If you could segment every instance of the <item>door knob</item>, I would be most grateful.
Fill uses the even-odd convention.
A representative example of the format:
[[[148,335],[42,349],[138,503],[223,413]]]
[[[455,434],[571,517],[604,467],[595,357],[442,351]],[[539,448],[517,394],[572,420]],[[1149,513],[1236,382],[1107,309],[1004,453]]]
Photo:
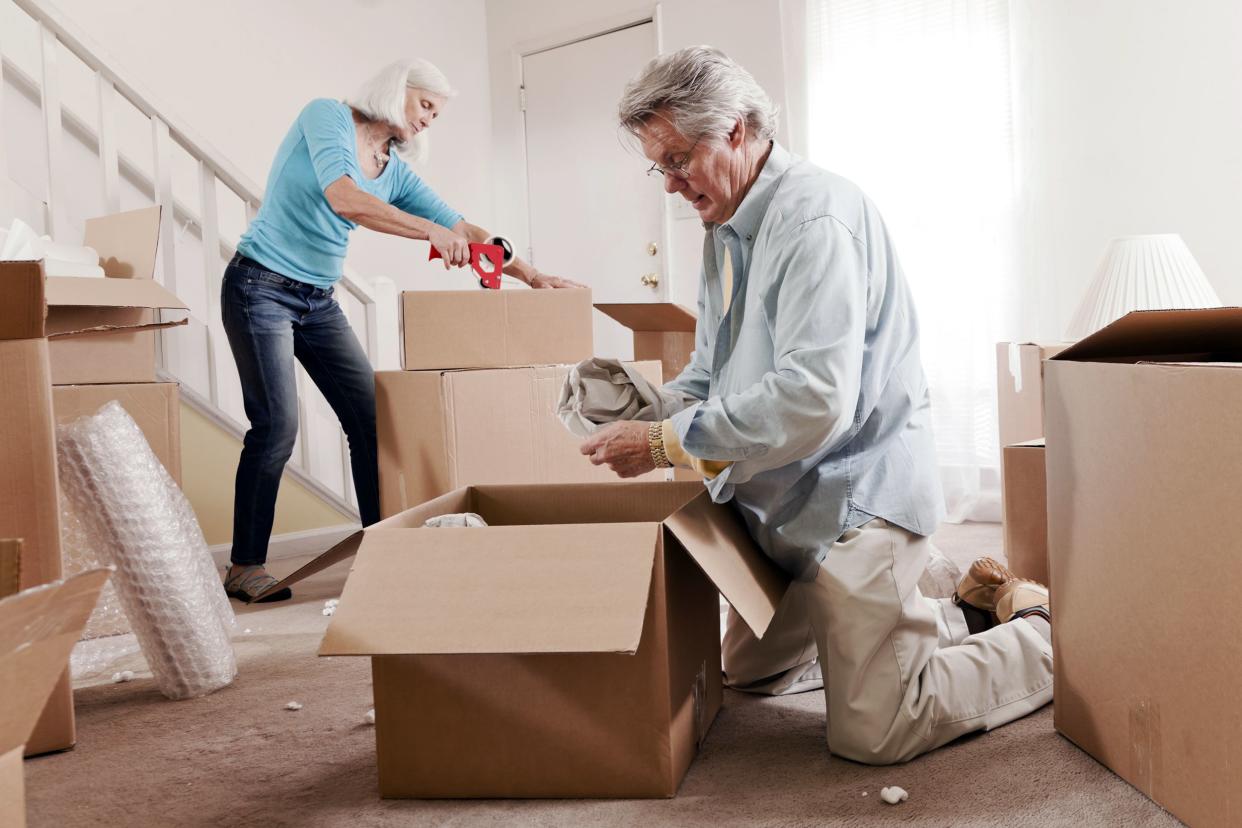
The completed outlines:
[[[653,256],[658,255],[659,250],[658,246],[656,242],[650,242],[647,246],[647,251],[648,255]]]
[[[640,281],[642,285],[652,288],[658,287],[659,283],[659,275],[656,273],[648,273],[641,276]]]

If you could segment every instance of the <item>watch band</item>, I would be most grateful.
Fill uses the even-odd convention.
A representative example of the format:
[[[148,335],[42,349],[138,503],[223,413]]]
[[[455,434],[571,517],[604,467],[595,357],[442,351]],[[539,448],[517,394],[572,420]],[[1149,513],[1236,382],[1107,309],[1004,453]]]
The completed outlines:
[[[656,468],[668,468],[672,466],[665,452],[662,431],[662,422],[655,422],[650,425],[648,429],[648,441],[650,453]]]

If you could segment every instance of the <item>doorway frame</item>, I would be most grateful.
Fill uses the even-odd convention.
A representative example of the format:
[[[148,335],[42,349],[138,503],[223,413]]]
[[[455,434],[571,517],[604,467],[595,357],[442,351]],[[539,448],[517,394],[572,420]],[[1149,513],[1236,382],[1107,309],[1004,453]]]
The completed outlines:
[[[511,52],[514,74],[519,80],[519,104],[521,112],[518,139],[522,161],[521,180],[526,209],[527,260],[535,267],[532,233],[532,214],[526,110],[521,100],[525,93],[525,59],[530,56],[649,23],[653,24],[654,50],[656,57],[664,54],[662,16],[662,3],[656,2],[633,7],[627,10],[603,16],[538,37],[522,41],[515,45]],[[659,220],[660,266],[659,270],[660,284],[653,302],[666,302],[672,294],[670,260],[672,233],[668,197],[661,189]]]

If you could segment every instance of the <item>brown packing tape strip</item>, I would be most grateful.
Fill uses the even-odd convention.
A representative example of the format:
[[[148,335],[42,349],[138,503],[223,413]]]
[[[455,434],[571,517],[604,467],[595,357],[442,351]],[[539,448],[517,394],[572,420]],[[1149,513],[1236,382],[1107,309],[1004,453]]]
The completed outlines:
[[[1160,801],[1156,794],[1163,786],[1163,766],[1162,725],[1159,705],[1149,697],[1132,702],[1129,712],[1130,764],[1132,771],[1131,783],[1147,796],[1155,801]]]
[[[2,539],[0,543],[0,599],[15,594],[20,590],[20,582],[22,543],[22,539]]]
[[[148,323],[136,325],[105,325],[47,335],[49,340],[73,338],[77,337],[150,331],[188,325],[188,317],[177,321],[154,323]]]

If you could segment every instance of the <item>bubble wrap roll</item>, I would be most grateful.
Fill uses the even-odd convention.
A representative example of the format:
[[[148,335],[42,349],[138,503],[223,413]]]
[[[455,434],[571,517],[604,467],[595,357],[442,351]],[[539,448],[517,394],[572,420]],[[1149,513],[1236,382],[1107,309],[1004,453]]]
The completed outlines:
[[[149,447],[139,427],[117,401],[105,405],[95,414],[58,428],[58,464],[63,490],[87,532],[98,540],[101,555],[118,568],[114,580],[122,604],[161,692],[172,700],[199,697],[230,684],[236,674],[236,662],[229,635],[235,620],[191,506]]]

